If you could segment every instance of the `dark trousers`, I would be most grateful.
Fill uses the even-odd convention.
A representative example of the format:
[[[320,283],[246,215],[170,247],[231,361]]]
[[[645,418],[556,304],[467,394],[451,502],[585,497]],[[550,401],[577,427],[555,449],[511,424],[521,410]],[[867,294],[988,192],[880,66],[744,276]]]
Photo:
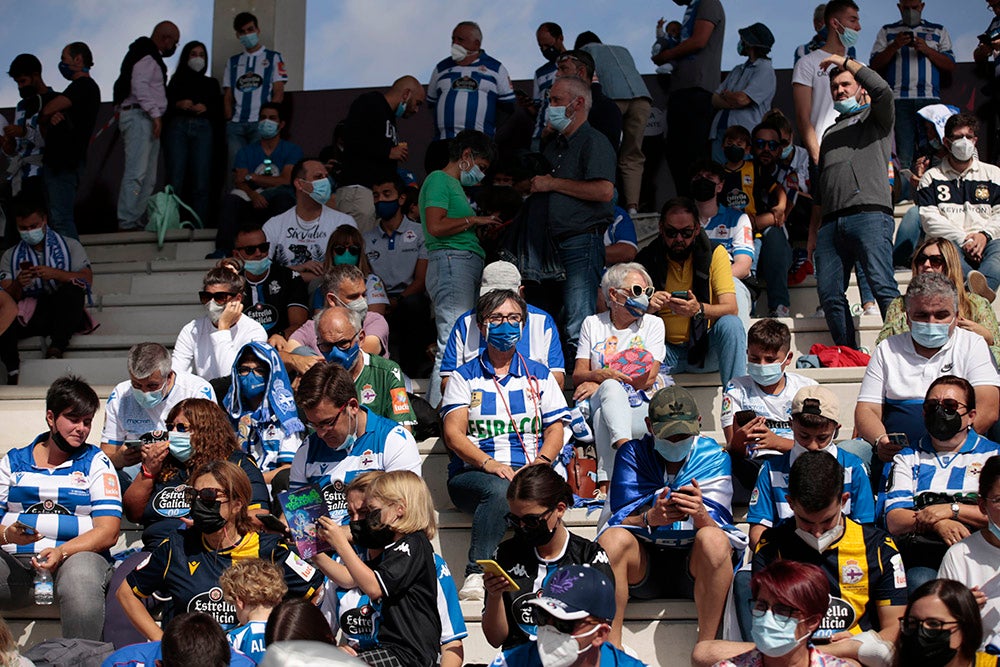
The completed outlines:
[[[683,196],[689,196],[691,175],[689,166],[696,160],[706,158],[710,155],[708,138],[714,113],[711,103],[712,92],[698,88],[689,88],[671,92],[667,109],[667,159],[677,194]]]
[[[410,377],[427,377],[433,368],[433,361],[427,354],[427,347],[436,340],[436,330],[431,319],[432,307],[430,299],[425,292],[400,298],[393,309],[387,316],[389,327],[389,342],[390,356],[398,361],[404,373]]]
[[[260,210],[241,197],[230,193],[223,198],[219,218],[216,242],[216,249],[232,252],[236,234],[242,226],[252,223],[262,225],[269,219],[286,211],[295,205],[295,194],[291,186],[279,186],[272,188],[267,188],[260,193],[268,202],[268,206]]]
[[[48,336],[50,340],[49,347],[63,351],[68,348],[71,337],[80,330],[84,312],[85,291],[78,286],[68,283],[62,283],[54,293],[38,295],[36,310],[27,325],[22,325],[17,318],[0,337],[0,361],[7,367],[8,372],[19,369],[20,360],[18,349],[18,340],[32,336]]]

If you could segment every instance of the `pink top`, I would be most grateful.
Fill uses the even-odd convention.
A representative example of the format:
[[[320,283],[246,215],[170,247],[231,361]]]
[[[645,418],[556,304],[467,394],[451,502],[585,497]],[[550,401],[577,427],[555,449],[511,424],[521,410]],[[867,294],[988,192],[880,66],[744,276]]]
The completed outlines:
[[[388,338],[389,330],[387,320],[380,314],[369,311],[366,316],[363,324],[363,328],[366,335],[376,336],[379,340],[382,348],[380,356],[388,357]],[[291,335],[290,340],[294,341],[303,346],[309,347],[316,355],[322,356],[318,348],[318,340],[314,321],[310,320],[305,323]]]
[[[712,667],[764,667],[763,654],[755,648],[750,651],[731,658],[719,661]],[[848,667],[854,663],[824,653],[813,647],[809,647],[809,667]]]
[[[161,69],[158,64],[152,57],[147,55],[136,62],[132,70],[130,95],[121,102],[122,106],[138,104],[151,118],[159,118],[165,113],[167,106],[166,92]]]

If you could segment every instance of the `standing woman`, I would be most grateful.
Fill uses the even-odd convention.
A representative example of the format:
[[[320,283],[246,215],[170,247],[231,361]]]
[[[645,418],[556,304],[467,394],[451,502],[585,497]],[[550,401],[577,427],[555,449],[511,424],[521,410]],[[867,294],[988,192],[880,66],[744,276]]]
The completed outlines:
[[[483,133],[473,130],[464,130],[452,139],[449,146],[449,162],[444,168],[428,175],[419,193],[419,205],[428,253],[427,290],[432,300],[437,331],[437,350],[431,379],[429,401],[435,406],[440,400],[440,369],[442,357],[452,328],[459,316],[474,306],[484,265],[485,254],[474,231],[476,227],[495,224],[500,221],[494,216],[476,216],[463,187],[477,186],[497,154],[492,140]]]
[[[168,106],[166,116],[164,149],[168,182],[179,196],[195,210],[203,224],[207,224],[209,209],[209,191],[212,180],[211,173],[214,130],[221,118],[221,90],[217,80],[208,75],[208,58],[206,46],[202,42],[192,41],[183,46],[176,70],[167,87]]]

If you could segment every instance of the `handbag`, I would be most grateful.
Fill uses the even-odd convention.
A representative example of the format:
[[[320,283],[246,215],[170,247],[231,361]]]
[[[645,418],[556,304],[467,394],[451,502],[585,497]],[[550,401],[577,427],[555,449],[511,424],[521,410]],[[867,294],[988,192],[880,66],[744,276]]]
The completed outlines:
[[[586,499],[594,498],[597,487],[597,459],[582,456],[581,449],[577,448],[571,460],[566,464],[567,474],[567,481],[575,495]]]

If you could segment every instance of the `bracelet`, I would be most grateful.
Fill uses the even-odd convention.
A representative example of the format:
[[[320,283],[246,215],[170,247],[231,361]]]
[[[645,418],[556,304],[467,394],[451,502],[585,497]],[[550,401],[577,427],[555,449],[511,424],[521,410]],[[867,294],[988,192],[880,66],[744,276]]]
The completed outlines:
[[[466,225],[465,229],[467,230],[472,227],[472,223],[469,217],[466,217],[465,219]]]
[[[156,475],[150,473],[143,463],[141,466],[141,474],[144,479],[155,479]]]
[[[480,470],[486,471],[485,470],[486,466],[489,462],[493,460],[491,457],[488,457],[482,461],[480,465]]]
[[[553,463],[553,460],[547,456],[539,452],[538,457],[545,461],[549,463]]]
[[[648,510],[642,513],[641,517],[644,525],[647,530],[651,530],[651,526],[648,520]]]

